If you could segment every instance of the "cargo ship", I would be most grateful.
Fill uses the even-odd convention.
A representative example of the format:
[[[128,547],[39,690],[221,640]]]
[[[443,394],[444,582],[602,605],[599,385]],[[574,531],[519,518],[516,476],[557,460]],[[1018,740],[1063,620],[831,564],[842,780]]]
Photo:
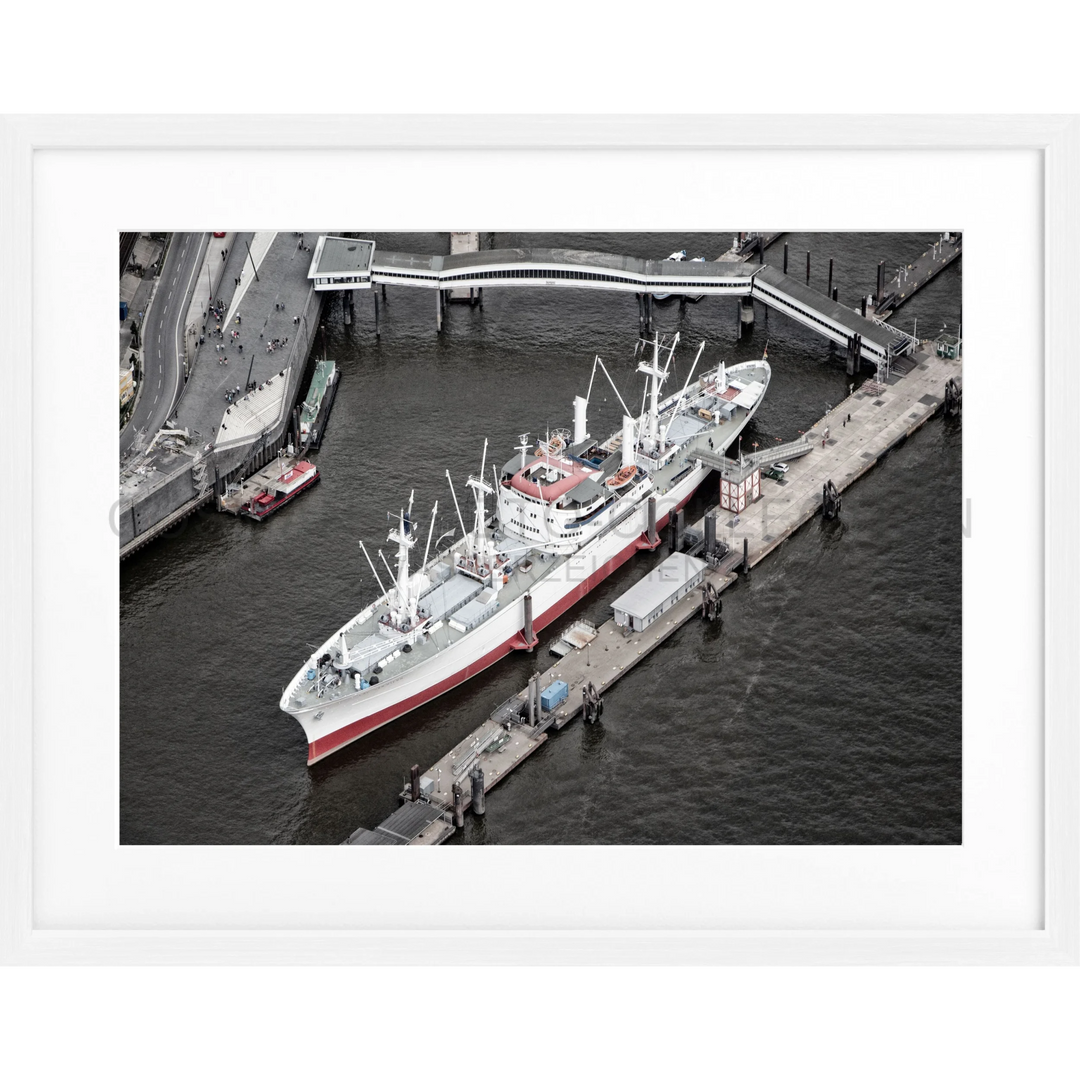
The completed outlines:
[[[467,530],[450,473],[446,473],[462,535],[449,549],[429,559],[438,505],[433,507],[422,559],[415,572],[409,565],[420,532],[412,518],[413,499],[395,515],[387,540],[397,548],[396,570],[379,554],[392,583],[386,587],[362,540],[359,545],[383,594],[338,630],[312,653],[281,694],[280,708],[300,722],[307,739],[309,765],[461,684],[515,650],[532,650],[538,631],[561,615],[638,551],[659,546],[657,531],[688,501],[709,471],[696,453],[721,454],[734,442],[759,407],[772,377],[766,358],[729,367],[723,362],[694,382],[704,342],[681,389],[663,398],[660,391],[669,376],[678,334],[668,346],[655,336],[636,370],[647,379],[648,408],[633,417],[599,356],[592,364],[606,376],[624,412],[621,428],[603,441],[587,434],[588,397],[575,397],[573,430],[551,432],[535,442],[523,434],[516,455],[488,476],[486,440],[479,472],[464,485],[472,499],[472,527]]]

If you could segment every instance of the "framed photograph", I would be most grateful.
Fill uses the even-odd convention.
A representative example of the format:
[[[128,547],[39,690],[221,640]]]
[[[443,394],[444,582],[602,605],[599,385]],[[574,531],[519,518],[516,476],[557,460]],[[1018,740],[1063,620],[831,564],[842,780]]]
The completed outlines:
[[[0,532],[7,583],[0,643],[12,702],[3,725],[4,958],[13,963],[1077,963],[1080,929],[1077,674],[1078,378],[1067,353],[1077,334],[1077,218],[1065,195],[1080,181],[1080,122],[1058,117],[488,117],[8,118],[2,122],[4,395],[29,422],[8,427],[7,515]],[[439,582],[401,577],[379,528],[405,549],[443,535],[481,590],[445,598],[446,618],[465,637],[546,568],[523,565],[509,542],[564,512],[587,528],[608,484],[681,483],[661,472],[667,444],[696,439],[694,460],[728,454],[716,493],[729,543],[696,538],[702,571],[730,574],[763,487],[799,483],[799,440],[827,452],[894,383],[963,349],[963,445],[915,439],[890,460],[904,475],[861,540],[864,556],[829,572],[817,551],[795,558],[739,617],[740,646],[680,661],[677,649],[626,680],[651,723],[578,726],[550,742],[575,759],[554,784],[541,752],[491,793],[487,815],[436,853],[408,855],[373,832],[402,790],[444,787],[493,692],[452,699],[461,741],[435,737],[439,713],[409,746],[329,716],[339,696],[371,695],[391,662],[419,669]],[[274,394],[296,397],[289,359],[299,347],[315,361],[357,356],[323,479],[308,500],[264,525],[203,511],[120,570],[116,555],[153,525],[137,504],[181,458],[216,507],[255,517],[310,486],[302,445],[324,421],[321,401],[226,473],[207,474]],[[131,335],[161,333],[141,310],[154,289],[207,297],[205,321],[177,327],[177,349],[202,367],[179,398],[223,392],[221,425],[196,432],[179,402],[160,427],[153,372],[133,366],[130,400],[151,411],[133,426],[118,501],[112,382],[87,373],[115,335],[117,234],[130,234],[121,295]],[[612,585],[619,642],[658,630],[688,589],[705,601],[691,556],[687,571],[661,598]],[[706,718],[717,680],[699,674],[715,658],[745,668],[720,710],[760,740],[740,780],[737,742],[714,739]],[[789,374],[802,362],[811,418],[748,425],[786,351]],[[948,306],[883,321],[922,265],[960,256]],[[807,761],[766,727],[765,686],[789,715],[833,734],[831,761]],[[477,265],[491,251],[524,253],[489,273],[526,281],[534,313],[479,281],[423,278]],[[833,335],[825,361],[802,357],[784,335],[791,305]],[[906,766],[904,783],[857,764],[871,718]],[[529,719],[558,715],[561,668],[545,655]],[[368,611],[409,647],[360,661],[371,642],[349,620]],[[907,719],[930,694],[951,725],[947,752]],[[526,509],[489,535],[479,501],[504,488]],[[638,275],[641,289],[590,293],[540,288],[543,284]],[[156,274],[175,238],[194,237],[183,282]],[[261,295],[283,260],[296,262],[297,294]],[[559,493],[543,520],[526,520],[529,486]],[[606,351],[628,341],[634,357],[564,357],[568,341]],[[515,399],[535,430],[551,397],[553,424],[516,441]],[[842,353],[884,351],[847,385]],[[637,539],[653,542],[677,507],[650,522],[643,498]],[[835,326],[865,304],[865,343]],[[371,267],[422,288],[368,286]],[[828,765],[863,781],[838,798]],[[440,802],[426,827],[451,828],[452,804]],[[520,708],[505,736],[512,754],[524,737]],[[630,458],[620,415],[640,416]],[[786,679],[783,650],[798,641],[791,668],[814,678]],[[921,425],[931,396],[895,422]],[[943,502],[927,492],[941,474],[954,478]],[[955,511],[947,558],[934,538]],[[727,363],[710,356],[698,341],[721,338]],[[942,669],[954,670],[953,697],[942,697]],[[454,351],[455,334],[484,344]],[[475,412],[456,433],[453,413]]]

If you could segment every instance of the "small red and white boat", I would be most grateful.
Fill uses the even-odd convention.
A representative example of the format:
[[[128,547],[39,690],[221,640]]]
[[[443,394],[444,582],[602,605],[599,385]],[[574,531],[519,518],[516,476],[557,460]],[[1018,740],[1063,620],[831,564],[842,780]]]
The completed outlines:
[[[284,454],[278,459],[240,483],[230,485],[221,499],[221,509],[235,514],[261,521],[316,483],[321,475],[313,463]]]

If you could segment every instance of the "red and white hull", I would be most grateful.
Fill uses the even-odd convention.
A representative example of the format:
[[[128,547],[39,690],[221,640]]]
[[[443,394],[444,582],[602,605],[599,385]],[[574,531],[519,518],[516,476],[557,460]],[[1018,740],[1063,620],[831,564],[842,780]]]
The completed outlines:
[[[289,710],[299,720],[307,736],[309,765],[470,679],[512,651],[523,647],[524,601],[520,596],[472,631],[419,666],[392,678],[387,672],[376,686],[339,701],[317,704],[299,711]],[[647,499],[618,526],[572,556],[556,558],[554,568],[531,590],[535,631],[550,624],[647,544]],[[682,481],[657,500],[657,529],[665,526],[671,513],[685,506],[709,470],[697,464]]]

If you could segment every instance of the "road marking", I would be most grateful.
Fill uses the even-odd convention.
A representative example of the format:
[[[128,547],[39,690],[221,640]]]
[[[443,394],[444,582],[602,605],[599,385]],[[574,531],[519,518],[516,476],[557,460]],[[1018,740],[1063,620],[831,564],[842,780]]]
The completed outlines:
[[[168,295],[168,299],[171,300],[172,298],[173,293],[171,289]]]

